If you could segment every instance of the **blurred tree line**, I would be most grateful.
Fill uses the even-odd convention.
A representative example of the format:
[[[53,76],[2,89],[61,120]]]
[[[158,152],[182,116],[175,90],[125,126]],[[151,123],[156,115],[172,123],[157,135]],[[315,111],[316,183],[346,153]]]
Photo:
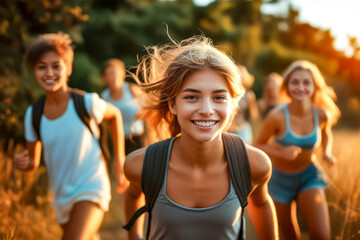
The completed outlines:
[[[114,57],[122,59],[128,67],[135,65],[138,57],[144,54],[144,46],[168,42],[167,27],[171,37],[178,41],[196,34],[203,34],[210,38],[237,62],[246,66],[255,77],[254,91],[260,98],[262,84],[265,80],[267,74],[274,71],[280,73],[294,60],[301,58],[316,62],[330,85],[334,87],[338,96],[338,103],[343,113],[339,126],[359,128],[360,110],[359,98],[360,88],[360,45],[356,38],[349,38],[354,54],[350,58],[333,48],[334,39],[329,30],[322,30],[298,21],[298,11],[289,7],[287,17],[264,15],[260,10],[263,0],[243,1],[216,1],[204,7],[196,6],[191,0],[144,0],[140,1],[130,0],[2,0],[0,5],[0,139],[5,149],[10,147],[9,143],[23,143],[23,120],[26,107],[34,101],[42,92],[24,62],[26,47],[38,34],[61,31],[69,33],[74,41],[75,51],[74,70],[69,82],[70,86],[84,89],[90,91],[100,92],[104,86],[100,82],[99,68],[106,59]],[[276,2],[282,0],[273,0],[265,2]]]

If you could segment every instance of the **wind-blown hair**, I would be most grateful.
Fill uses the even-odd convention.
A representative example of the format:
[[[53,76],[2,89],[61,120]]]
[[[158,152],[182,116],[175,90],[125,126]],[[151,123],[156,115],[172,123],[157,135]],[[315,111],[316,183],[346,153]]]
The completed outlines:
[[[317,107],[325,110],[330,113],[331,121],[332,124],[335,124],[340,117],[341,113],[335,102],[337,98],[334,89],[326,84],[325,80],[320,71],[318,67],[313,63],[306,60],[297,60],[290,65],[285,71],[283,75],[284,80],[281,89],[281,95],[283,99],[289,99],[288,88],[288,84],[292,74],[296,71],[301,70],[305,70],[309,72],[312,76],[315,87],[314,93],[311,99],[312,103]]]
[[[191,74],[204,69],[211,69],[224,77],[227,83],[231,97],[234,113],[238,102],[244,91],[241,83],[238,69],[233,60],[213,46],[211,40],[203,36],[195,36],[177,43],[170,38],[171,42],[162,46],[151,46],[146,48],[147,54],[140,61],[136,69],[136,73],[131,75],[140,86],[145,93],[142,103],[143,110],[139,113],[138,118],[145,120],[148,127],[148,131],[156,133],[147,133],[151,135],[152,141],[157,141],[166,138],[178,135],[181,130],[176,116],[171,113],[168,106],[168,101],[173,101],[180,90],[184,82]]]

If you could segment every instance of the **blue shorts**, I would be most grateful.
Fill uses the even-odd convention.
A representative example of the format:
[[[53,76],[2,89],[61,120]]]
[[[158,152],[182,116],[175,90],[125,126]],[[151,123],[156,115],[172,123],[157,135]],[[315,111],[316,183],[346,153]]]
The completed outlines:
[[[323,173],[315,167],[316,166],[312,163],[303,170],[293,173],[289,173],[281,171],[273,166],[272,169],[272,175],[268,185],[269,192],[271,196],[275,202],[284,203],[290,203],[297,198],[298,194],[306,190],[313,189],[321,189],[326,188],[327,185],[324,179]]]

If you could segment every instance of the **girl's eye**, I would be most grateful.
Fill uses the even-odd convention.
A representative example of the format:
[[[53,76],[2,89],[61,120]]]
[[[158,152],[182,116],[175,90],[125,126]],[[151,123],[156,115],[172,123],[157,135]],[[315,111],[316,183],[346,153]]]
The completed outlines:
[[[42,70],[46,68],[44,65],[39,65],[38,64],[37,69],[41,69]]]
[[[229,99],[225,96],[215,96],[214,99],[216,101],[225,102]]]
[[[184,99],[188,100],[192,100],[193,101],[199,99],[197,97],[192,95],[187,95],[189,96],[185,96]]]
[[[52,68],[56,69],[60,69],[60,65],[57,64],[52,66],[54,67]]]

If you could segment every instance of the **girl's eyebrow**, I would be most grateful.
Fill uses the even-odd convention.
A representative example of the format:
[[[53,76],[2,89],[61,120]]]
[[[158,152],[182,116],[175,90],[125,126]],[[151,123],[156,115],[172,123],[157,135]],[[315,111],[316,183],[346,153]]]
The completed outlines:
[[[188,92],[201,93],[201,91],[196,89],[188,88],[185,89],[181,92]],[[213,93],[226,93],[229,91],[225,89],[220,89],[218,90],[214,90]]]
[[[201,93],[201,91],[196,89],[188,88],[185,89],[181,92],[190,92]]]
[[[225,89],[221,89],[213,91],[213,93],[226,93],[229,91]]]

